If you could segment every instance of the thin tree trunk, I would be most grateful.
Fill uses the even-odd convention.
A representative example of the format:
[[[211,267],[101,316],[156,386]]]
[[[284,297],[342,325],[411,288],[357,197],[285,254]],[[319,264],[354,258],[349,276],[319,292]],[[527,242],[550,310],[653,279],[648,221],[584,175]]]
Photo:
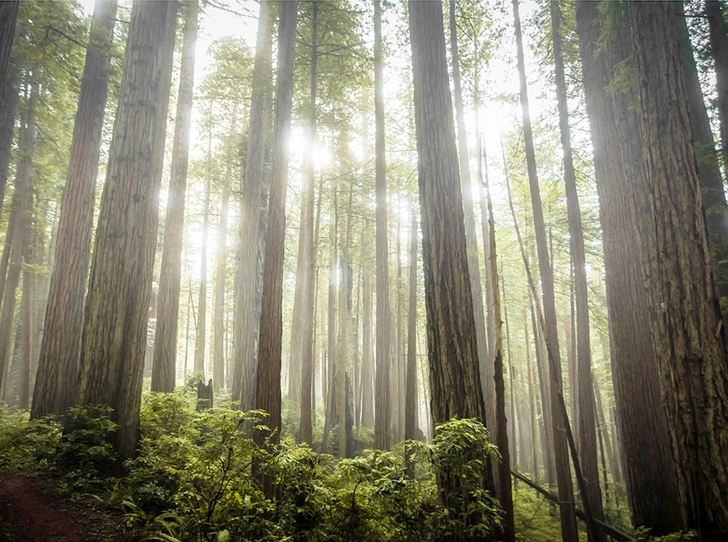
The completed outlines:
[[[558,405],[557,391],[561,383],[561,368],[554,294],[553,270],[550,263],[536,164],[529,108],[518,0],[513,0],[514,16],[520,86],[520,94],[523,117],[523,125],[527,164],[536,239],[546,325],[545,336],[547,347],[553,357],[553,368],[549,372],[550,379],[554,453],[559,500],[563,503],[560,507],[562,534],[563,542],[574,542],[578,540],[573,489],[570,470],[566,435],[563,429],[567,422],[563,418]]]
[[[416,430],[416,411],[418,406],[417,397],[417,314],[417,288],[418,272],[417,268],[418,232],[416,207],[412,204],[412,218],[410,234],[409,287],[408,329],[407,336],[407,362],[406,385],[405,426],[405,440],[413,440],[417,439]],[[408,472],[410,477],[414,477],[414,465],[410,460],[412,451],[407,446],[405,452],[408,463]]]
[[[244,411],[252,409],[256,403],[255,396],[257,359],[255,345],[255,338],[260,321],[257,312],[257,299],[259,284],[258,259],[259,245],[258,239],[264,214],[261,209],[265,189],[264,174],[264,162],[267,143],[271,96],[272,64],[272,33],[273,25],[272,2],[261,2],[258,23],[256,52],[254,62],[247,153],[242,188],[240,238],[240,251],[237,257],[236,292],[237,299],[233,343],[232,369],[233,373],[232,400],[240,402],[240,408]]]
[[[12,331],[16,302],[16,293],[22,268],[22,256],[32,214],[33,202],[33,157],[36,141],[36,108],[39,92],[39,84],[33,81],[34,77],[31,73],[29,104],[24,127],[21,131],[20,148],[20,160],[17,167],[14,193],[10,218],[13,232],[8,231],[6,238],[6,245],[9,254],[7,277],[2,276],[0,281],[2,297],[2,305],[0,309],[0,397],[4,397],[7,386],[7,374],[12,353]]]
[[[180,74],[180,78],[172,152],[172,161],[163,240],[158,300],[158,317],[155,330],[151,391],[171,392],[175,388],[180,289],[181,281],[181,261],[190,135],[194,80],[195,55],[198,21],[198,0],[193,0],[185,5],[185,24]]]
[[[490,259],[488,263],[491,270],[493,298],[494,339],[492,350],[494,367],[496,430],[496,443],[502,458],[502,463],[497,471],[496,479],[499,490],[499,500],[504,513],[504,542],[515,542],[514,506],[511,485],[511,461],[508,437],[508,425],[506,417],[503,360],[503,344],[501,312],[495,230],[495,224],[488,180],[486,175],[486,185],[489,231]],[[511,415],[514,416],[513,397],[513,366],[510,360],[510,342],[507,312],[505,311],[511,386]],[[505,286],[503,296],[505,306]]]
[[[363,336],[361,390],[362,403],[361,412],[361,422],[362,426],[370,428],[374,427],[374,407],[373,396],[374,390],[373,386],[374,376],[374,358],[372,334],[372,291],[371,270],[367,267],[364,272],[363,281]],[[370,262],[371,254],[369,221],[365,219],[364,228],[363,251],[363,258]]]
[[[139,436],[139,418],[149,302],[151,294],[158,221],[158,196],[161,182],[177,11],[177,3],[137,2],[133,7],[119,101],[96,234],[82,337],[78,401],[82,404],[108,404],[113,410],[111,419],[120,425],[111,442],[123,461],[134,454]]]
[[[375,141],[376,213],[376,329],[375,336],[376,344],[375,429],[375,448],[388,450],[390,443],[390,395],[389,384],[391,359],[390,344],[390,316],[389,297],[387,199],[386,164],[385,149],[383,57],[382,34],[381,28],[382,4],[381,0],[374,0],[374,23],[375,121],[376,132]]]
[[[337,377],[336,373],[337,347],[336,340],[337,336],[336,329],[337,320],[336,315],[337,311],[336,304],[337,247],[338,213],[336,192],[334,187],[334,223],[330,233],[330,255],[327,320],[327,365],[326,378],[322,383],[326,388],[326,410],[321,451],[325,453],[329,452],[329,434],[337,416],[337,405],[335,389]]]
[[[534,377],[531,353],[531,343],[529,335],[528,318],[527,309],[524,308],[524,343],[526,347],[527,383],[527,387],[529,406],[531,437],[531,458],[528,464],[536,482],[539,483],[539,477],[537,448],[538,437],[537,432],[537,423],[535,401]],[[546,447],[548,444],[541,442],[542,447]]]
[[[220,212],[220,218],[218,229],[214,299],[213,304],[213,383],[214,391],[218,391],[227,385],[225,366],[226,366],[225,345],[225,299],[227,248],[227,233],[232,163],[235,159],[234,153],[230,152],[227,158],[226,170]],[[236,135],[236,109],[234,106],[231,130],[231,135]]]
[[[600,40],[604,23],[598,3],[580,0],[577,4],[577,26],[580,42],[587,110],[591,125],[597,190],[599,194],[606,279],[607,304],[611,342],[611,366],[617,404],[627,488],[634,524],[651,528],[654,535],[663,535],[682,529],[678,490],[670,449],[665,411],[661,402],[657,363],[650,333],[647,292],[644,287],[641,271],[642,256],[635,238],[639,223],[648,223],[651,211],[648,206],[638,206],[647,185],[642,154],[642,138],[638,114],[631,105],[631,98],[624,93],[606,91],[617,65],[632,54],[629,23],[617,21],[612,39],[602,44]]]
[[[37,232],[32,230],[29,233],[29,239],[25,247],[25,253],[23,257],[24,268],[23,275],[23,284],[21,304],[21,322],[22,333],[20,374],[18,394],[18,407],[23,410],[28,410],[30,402],[30,390],[31,370],[37,349],[36,338],[35,300],[36,294],[37,275],[34,269],[37,263]]]
[[[16,114],[20,89],[21,71],[19,63],[21,58],[17,57],[14,62],[15,66],[11,65],[0,87],[0,212],[3,208],[4,199],[11,156],[13,137],[15,132]],[[5,4],[0,3],[0,10]],[[4,31],[0,31],[4,38]]]
[[[211,164],[211,153],[213,126],[213,101],[210,105],[210,123],[208,137],[208,167],[204,201],[201,247],[200,274],[200,283],[198,295],[198,324],[196,329],[194,367],[195,373],[201,373],[203,383],[205,379],[205,364],[207,340],[207,249],[209,229],[209,216],[210,210],[212,177],[210,168]]]
[[[316,394],[312,384],[315,322],[314,306],[315,298],[315,248],[314,244],[315,164],[316,135],[317,47],[318,17],[319,1],[315,0],[312,5],[312,27],[309,116],[308,121],[309,152],[306,156],[304,196],[301,212],[299,248],[298,253],[296,291],[294,295],[294,320],[291,333],[290,378],[293,378],[293,388],[289,387],[289,395],[295,390],[296,376],[299,372],[297,367],[298,355],[295,350],[300,347],[300,375],[301,420],[300,437],[302,442],[312,443],[312,396]],[[296,301],[299,296],[299,289],[303,290],[298,301],[303,305],[297,312]],[[302,317],[300,326],[296,317],[299,313]],[[299,329],[301,334],[300,338],[295,337]]]
[[[566,192],[571,255],[573,260],[577,342],[576,361],[578,367],[578,429],[577,433],[584,477],[587,483],[588,495],[582,495],[582,499],[588,498],[592,517],[600,521],[604,519],[601,494],[599,485],[594,395],[592,380],[590,332],[589,322],[588,290],[582,220],[576,184],[576,176],[573,163],[565,78],[564,60],[562,55],[561,12],[557,0],[550,0],[557,102],[559,114],[560,134],[564,160],[564,177]],[[605,541],[605,533],[600,529],[596,534],[599,541]],[[577,417],[575,411],[572,416]]]
[[[705,12],[708,23],[710,42],[715,69],[718,111],[720,120],[721,153],[725,175],[728,179],[728,27],[722,13],[721,3],[716,0],[705,0]]]

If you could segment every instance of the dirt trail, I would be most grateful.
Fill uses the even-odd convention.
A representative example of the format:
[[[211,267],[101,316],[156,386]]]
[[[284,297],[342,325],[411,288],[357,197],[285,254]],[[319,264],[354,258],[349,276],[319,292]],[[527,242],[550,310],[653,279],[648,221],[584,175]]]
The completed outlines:
[[[0,542],[83,542],[84,538],[79,527],[69,518],[69,514],[60,508],[58,503],[53,503],[49,498],[42,496],[34,486],[23,478],[0,475]]]

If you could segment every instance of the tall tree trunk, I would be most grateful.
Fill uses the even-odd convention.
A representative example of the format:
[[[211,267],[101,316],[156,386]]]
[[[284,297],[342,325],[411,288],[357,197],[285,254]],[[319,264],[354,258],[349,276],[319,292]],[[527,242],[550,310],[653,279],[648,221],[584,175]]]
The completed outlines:
[[[257,294],[259,286],[258,260],[260,223],[262,219],[262,197],[265,189],[264,174],[264,162],[267,143],[271,96],[272,66],[272,34],[273,24],[272,3],[261,1],[258,22],[256,52],[254,61],[247,150],[242,188],[241,206],[240,249],[237,259],[236,292],[237,297],[233,343],[232,369],[233,373],[232,400],[240,402],[240,408],[245,411],[255,407],[256,369],[257,362],[255,338],[259,323],[257,312]]]
[[[20,89],[21,71],[18,57],[10,66],[0,88],[0,210],[2,212],[9,168],[11,158],[12,144],[15,131],[17,105]],[[4,4],[0,4],[0,9],[3,9]]]
[[[387,199],[386,164],[385,149],[383,57],[382,34],[381,28],[382,4],[381,0],[374,0],[374,34],[375,38],[374,51],[375,86],[375,126],[376,130],[375,141],[376,213],[376,327],[375,336],[376,344],[375,429],[375,448],[388,450],[390,442],[390,395],[389,385],[391,358],[390,345],[390,316],[389,297]]]
[[[119,101],[96,234],[82,337],[78,399],[80,404],[107,404],[113,409],[112,418],[119,426],[112,443],[122,459],[132,457],[137,445],[148,312],[151,293],[158,220],[158,197],[161,181],[177,12],[177,3],[136,2],[133,7]]]
[[[524,308],[524,343],[526,347],[527,385],[529,408],[529,414],[531,433],[531,458],[526,464],[530,467],[530,471],[533,475],[537,484],[539,481],[539,475],[537,451],[537,444],[538,440],[537,429],[537,421],[535,401],[534,376],[531,353],[531,343],[529,335],[528,318],[527,309]],[[542,442],[540,446],[547,447],[546,443]]]
[[[172,161],[166,215],[164,229],[158,300],[158,316],[155,329],[152,376],[151,391],[171,392],[175,387],[180,288],[181,280],[181,259],[184,224],[185,204],[194,80],[195,53],[198,25],[198,0],[191,0],[185,6],[185,23],[175,126],[172,151]]]
[[[213,125],[213,101],[210,105],[210,122],[208,138],[208,167],[204,202],[201,247],[200,274],[200,283],[198,295],[198,319],[196,331],[195,344],[194,371],[202,374],[202,381],[205,382],[205,365],[207,338],[207,248],[209,229],[209,220],[212,177],[210,168]]]
[[[647,182],[642,155],[642,138],[637,111],[632,107],[630,97],[624,93],[606,91],[617,65],[632,54],[629,24],[622,20],[617,21],[613,37],[602,45],[600,39],[604,23],[598,3],[580,0],[577,4],[577,30],[579,34],[587,111],[590,119],[597,189],[599,194],[606,280],[607,304],[611,342],[611,362],[629,500],[634,525],[650,527],[655,535],[663,535],[682,529],[678,489],[670,451],[666,415],[661,403],[657,363],[650,333],[647,292],[643,286],[639,245],[634,242],[638,224],[651,215],[648,206],[635,207],[644,196],[636,197],[632,194],[647,192]]]
[[[556,89],[559,118],[560,135],[564,161],[564,174],[571,253],[573,262],[576,317],[576,333],[577,343],[576,360],[578,367],[578,440],[584,479],[587,484],[587,495],[582,495],[582,499],[588,498],[592,516],[601,522],[604,518],[601,493],[599,484],[594,396],[592,379],[590,330],[589,323],[588,290],[582,221],[572,154],[564,63],[562,54],[561,15],[558,0],[550,0]],[[605,541],[605,533],[599,530],[596,534],[599,541]]]
[[[475,323],[468,270],[462,195],[459,184],[459,171],[451,96],[448,81],[442,10],[441,3],[409,1],[409,23],[413,65],[416,131],[419,162],[418,171],[422,225],[428,355],[430,370],[432,418],[436,424],[454,417],[475,417],[487,426],[479,368],[476,336],[473,332]],[[482,481],[483,488],[494,489],[489,467]],[[441,493],[456,482],[442,480]]]
[[[281,424],[281,379],[283,273],[285,230],[285,211],[289,158],[287,148],[291,122],[297,12],[298,0],[279,2],[280,14],[278,44],[273,161],[267,236],[264,265],[257,378],[256,409],[263,410],[269,414],[266,424],[271,431],[271,443],[279,443]],[[256,431],[253,438],[260,447],[268,435],[262,431]],[[266,477],[265,490],[271,492],[272,480]]]
[[[51,272],[50,287],[31,415],[34,420],[50,414],[62,417],[75,400],[84,309],[86,281],[88,274],[97,177],[102,130],[108,89],[109,50],[113,36],[117,4],[116,0],[110,1],[96,0],[71,147],[71,154],[62,201],[55,251],[55,265]]]
[[[30,98],[24,126],[20,138],[20,158],[16,171],[15,192],[13,197],[8,230],[6,237],[6,246],[9,257],[7,276],[0,276],[2,303],[0,310],[0,397],[4,397],[4,392],[7,385],[7,376],[12,350],[12,331],[16,302],[16,293],[22,268],[22,256],[31,219],[33,204],[33,157],[36,141],[36,111],[40,85],[34,81],[34,75],[30,73]],[[14,226],[11,236],[10,225]]]
[[[325,453],[329,452],[329,433],[336,420],[337,412],[337,406],[335,390],[337,377],[335,373],[336,367],[335,362],[337,358],[336,307],[337,246],[338,214],[336,192],[334,188],[334,198],[333,205],[334,223],[330,231],[330,255],[327,316],[327,363],[326,378],[321,382],[326,391],[326,409],[321,451]]]
[[[225,300],[227,245],[227,232],[232,163],[235,159],[234,153],[230,152],[227,157],[226,170],[219,218],[217,246],[215,280],[213,306],[213,384],[215,392],[226,386],[225,355]],[[236,110],[234,107],[231,130],[231,135],[236,135]]]
[[[407,346],[406,396],[405,413],[405,441],[413,440],[417,438],[416,430],[418,401],[417,400],[417,349],[416,345],[417,339],[417,290],[418,272],[417,268],[418,236],[417,215],[416,208],[412,204],[412,218],[410,234],[409,284],[409,296]],[[414,464],[408,463],[408,470],[410,477],[414,477]],[[408,462],[412,451],[407,448],[405,451]]]
[[[37,263],[37,241],[38,233],[32,229],[29,233],[29,239],[25,246],[25,253],[23,257],[24,268],[23,275],[23,286],[21,302],[21,322],[22,334],[20,374],[18,394],[18,407],[23,410],[28,410],[29,406],[30,394],[31,369],[37,352],[36,333],[35,303],[37,278],[34,268]]]
[[[703,97],[698,73],[689,34],[682,0],[673,0],[672,21],[675,27],[675,36],[679,43],[682,63],[682,73],[688,105],[689,117],[701,191],[704,220],[707,229],[714,287],[722,309],[724,325],[728,325],[728,206],[726,202],[723,182],[718,164],[714,139]]]
[[[679,41],[673,20],[673,5],[630,2],[635,67],[639,85],[641,124],[650,197],[655,211],[649,226],[656,234],[655,249],[646,255],[644,278],[649,290],[658,293],[651,305],[651,322],[676,470],[682,506],[688,527],[697,529],[702,540],[722,540],[728,537],[728,496],[724,490],[728,483],[728,370],[724,335],[719,333],[721,317],[714,291],[705,221],[701,205],[699,165],[690,131],[692,117]]]
[[[317,60],[318,56],[317,43],[319,1],[315,0],[312,5],[311,42],[310,99],[308,124],[309,152],[306,156],[304,196],[301,212],[299,248],[298,250],[296,291],[294,295],[294,320],[291,333],[291,341],[290,374],[295,388],[295,375],[298,374],[296,349],[300,348],[301,378],[300,394],[301,398],[301,417],[300,438],[302,442],[312,443],[312,397],[315,393],[312,383],[314,344],[315,263],[314,231],[315,177],[316,121]],[[299,293],[299,287],[303,291],[299,302],[303,305],[298,313],[296,309],[296,299]],[[301,323],[296,318],[296,314],[302,314]],[[294,336],[300,328],[301,339]],[[289,394],[295,390],[289,387]]]
[[[705,12],[708,22],[710,42],[714,63],[716,79],[717,101],[720,123],[721,153],[725,175],[728,179],[728,26],[723,16],[721,2],[714,0],[705,0]]]
[[[5,87],[12,46],[15,35],[15,30],[17,17],[20,4],[20,0],[6,0],[0,4],[0,88]]]
[[[367,265],[364,272],[363,281],[363,323],[362,356],[361,395],[362,399],[361,414],[361,422],[362,426],[370,428],[374,427],[374,357],[372,331],[372,299],[373,295],[372,288],[371,271]],[[365,220],[364,227],[363,250],[364,257],[368,263],[371,259],[370,232],[369,220]]]
[[[492,425],[496,422],[495,409],[495,391],[493,362],[488,356],[488,348],[482,290],[474,211],[473,189],[470,170],[461,81],[457,31],[456,0],[449,0],[449,10],[450,44],[455,107],[457,122],[457,141],[458,145],[461,186],[463,200],[466,240],[473,309],[474,313],[480,375],[485,403],[486,417]],[[495,428],[489,427],[493,433]]]
[[[573,490],[570,470],[566,435],[564,431],[566,424],[558,404],[557,392],[561,384],[561,368],[554,294],[553,270],[550,264],[535,156],[528,99],[518,0],[513,0],[514,16],[520,86],[520,95],[523,117],[524,140],[526,152],[528,174],[533,212],[546,327],[544,338],[553,358],[553,365],[548,372],[550,379],[554,455],[559,499],[562,503],[560,509],[562,537],[565,542],[575,542],[578,538]]]
[[[494,217],[489,186],[486,180],[489,233],[488,243],[490,247],[488,264],[491,270],[493,298],[494,340],[492,346],[493,364],[495,389],[496,443],[502,458],[502,463],[496,473],[496,482],[499,489],[499,500],[504,513],[504,535],[503,540],[507,542],[515,542],[514,506],[511,485],[511,462],[508,435],[508,427],[505,408],[505,394],[503,360],[503,345],[501,312]],[[512,363],[510,366],[511,394],[511,416],[514,417],[512,381],[514,377]],[[508,341],[510,343],[507,315],[506,311],[506,326]],[[510,346],[508,346],[508,357],[510,362]],[[505,305],[505,287],[503,297]]]

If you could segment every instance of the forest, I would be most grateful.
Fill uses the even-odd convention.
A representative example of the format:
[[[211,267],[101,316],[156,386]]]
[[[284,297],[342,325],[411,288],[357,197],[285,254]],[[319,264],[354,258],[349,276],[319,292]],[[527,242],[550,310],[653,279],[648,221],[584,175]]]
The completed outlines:
[[[458,541],[725,542],[728,533],[728,0],[0,0],[0,542]]]

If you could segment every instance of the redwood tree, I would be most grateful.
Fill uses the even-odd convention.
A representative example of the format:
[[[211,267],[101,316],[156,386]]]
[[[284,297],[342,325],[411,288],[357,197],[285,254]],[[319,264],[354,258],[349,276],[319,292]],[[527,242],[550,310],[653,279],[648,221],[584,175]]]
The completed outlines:
[[[83,327],[78,400],[82,404],[108,404],[113,410],[112,419],[120,425],[112,442],[123,460],[132,456],[137,444],[148,314],[158,222],[158,194],[160,188],[177,10],[177,2],[152,2],[136,1],[133,7],[123,71],[123,76],[97,230]]]
[[[177,331],[179,316],[179,297],[181,278],[181,258],[184,223],[185,202],[194,78],[195,50],[197,36],[198,0],[191,0],[185,6],[185,23],[175,126],[173,139],[171,171],[165,223],[159,284],[158,311],[155,333],[151,389],[155,391],[170,392],[174,389],[176,377]]]
[[[70,158],[55,244],[55,263],[51,272],[50,287],[31,413],[32,419],[38,419],[50,414],[61,416],[73,405],[77,382],[86,285],[90,255],[90,248],[101,137],[108,90],[109,47],[113,36],[117,1],[96,0],[74,127]]]

